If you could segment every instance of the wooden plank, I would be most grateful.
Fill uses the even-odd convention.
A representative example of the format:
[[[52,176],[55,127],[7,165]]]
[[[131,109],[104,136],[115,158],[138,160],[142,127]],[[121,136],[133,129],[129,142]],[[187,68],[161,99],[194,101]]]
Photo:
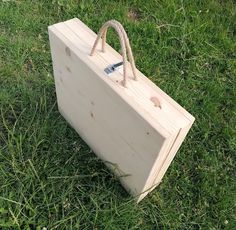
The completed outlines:
[[[181,122],[188,122],[188,120],[183,120],[184,116],[173,108],[172,104],[167,101],[163,101],[163,107],[161,111],[159,111],[154,107],[152,102],[149,101],[152,96],[162,99],[162,95],[157,91],[158,86],[154,85],[151,81],[151,85],[147,84],[146,81],[150,81],[140,72],[138,70],[138,76],[139,82],[132,81],[132,76],[131,69],[129,66],[128,70],[128,74],[130,77],[130,84],[129,93],[140,93],[142,97],[146,99],[146,101],[141,101],[144,108],[149,105],[151,106],[147,108],[150,114],[154,114],[156,121],[157,119],[157,113],[165,113],[164,116],[169,118],[166,125],[170,124],[173,120],[177,124]],[[89,52],[96,38],[96,34],[80,21],[77,19],[73,19],[63,23],[71,29],[71,33],[75,33],[80,39],[86,41],[87,45],[90,49],[86,52]],[[119,62],[121,59],[121,55],[118,53],[107,44],[107,52],[103,53],[99,51],[95,54],[100,56],[109,64]],[[119,71],[119,73],[122,80],[123,71],[121,68]],[[64,26],[62,30],[67,30]],[[115,79],[116,73],[113,74]],[[135,100],[140,99],[137,97]],[[175,115],[176,111],[178,113]],[[113,77],[110,78],[113,79]]]
[[[170,163],[167,159],[173,159],[174,156],[178,149],[180,145],[175,145],[177,144],[172,143],[170,147],[169,146],[168,154],[164,155],[162,155],[162,158],[157,159],[157,161],[154,166],[153,171],[155,171],[155,177],[154,175],[155,180],[152,182],[147,182],[147,184],[145,190],[149,189],[151,183],[152,185],[157,184],[161,181],[162,177],[158,176],[157,175],[160,170],[161,170],[160,167],[164,167],[164,168],[168,167]],[[93,42],[96,38],[96,34],[85,26],[82,22],[77,19],[73,19],[66,22],[65,23],[71,30],[71,32],[77,32],[77,34],[82,31],[80,27],[81,25],[83,28],[82,37],[80,34],[80,38],[83,37],[83,39],[90,42],[89,47],[92,46]],[[117,52],[115,52],[115,56],[119,59],[112,59],[110,53],[112,49],[107,52],[107,58],[104,54],[102,59],[107,60],[108,58],[114,62],[119,62],[117,61],[122,58],[121,57]],[[174,120],[178,122],[180,121],[173,110],[169,110],[165,113],[167,113],[168,120],[171,120],[176,119]],[[184,112],[186,116],[191,123],[193,123],[193,118],[186,110],[182,109],[181,108],[178,104],[177,103],[177,107],[180,107],[178,110],[181,114],[181,117],[183,117],[183,112]],[[183,140],[186,135],[182,135],[183,129],[180,129],[178,136],[179,140],[177,141]],[[171,103],[173,101],[168,95],[166,98],[171,99]],[[169,114],[173,115],[173,117],[168,117]],[[92,40],[90,36],[88,35],[94,36]],[[122,69],[120,72],[121,76],[122,74]],[[62,29],[66,30],[66,27]],[[157,86],[154,86],[155,90]],[[146,90],[150,92],[150,89]],[[145,85],[146,82],[142,84]],[[176,106],[173,108],[176,109]],[[153,85],[151,82],[152,86],[153,88]],[[146,78],[145,75],[144,78]],[[150,107],[149,110],[150,112]]]
[[[160,151],[168,147],[172,137],[168,134],[170,138],[163,136],[158,132],[142,117],[138,114],[103,81],[96,77],[94,72],[84,64],[73,52],[74,49],[68,40],[60,35],[56,30],[49,30],[53,57],[54,73],[56,85],[58,104],[61,112],[66,119],[77,131],[81,136],[101,159],[111,162],[111,164],[107,163],[118,175],[123,176],[123,174],[132,176],[123,177],[121,180],[126,189],[134,195],[139,195],[142,191],[153,163]],[[66,46],[71,48],[70,56],[59,55],[66,51]],[[120,165],[118,171],[111,165]],[[104,106],[111,109],[108,111],[104,110]],[[130,163],[135,161],[135,165]],[[80,73],[80,78],[77,73]]]
[[[128,88],[122,87],[123,73],[122,68],[108,77],[103,70],[110,64],[121,61],[121,56],[111,47],[107,44],[107,52],[103,53],[97,51],[93,57],[89,56],[91,48],[97,35],[78,19],[74,19],[61,23],[59,23],[49,27],[50,44],[52,52],[54,74],[59,110],[66,120],[70,123],[93,150],[118,176],[122,176],[120,179],[125,188],[136,197],[138,202],[160,182],[190,128],[194,120],[194,117],[137,70],[138,74],[138,81],[132,81],[132,74],[130,66],[128,68]],[[161,103],[161,109],[155,106],[156,97]]]
[[[146,112],[146,117],[152,118],[155,123],[160,125],[169,132],[173,131],[175,134],[179,129],[181,127],[175,127],[177,126],[172,124],[172,118],[167,119],[170,113],[166,114],[165,112],[167,108],[165,103],[163,102],[162,106],[162,110],[160,110],[154,106],[153,102],[149,99],[156,93],[152,93],[152,90],[146,88],[144,83],[143,85],[141,81],[136,82],[131,79],[130,80],[128,89],[124,88],[123,86],[119,85],[122,91],[122,96],[124,96],[126,101],[130,98],[131,104],[135,109],[139,107]],[[65,23],[56,24],[56,28],[60,31],[64,31],[70,39],[80,51],[80,53],[82,49],[84,55],[88,55],[90,52],[92,44],[87,44],[81,39],[82,35],[86,35],[83,30],[78,38],[75,33],[71,29],[71,31],[64,25]],[[104,69],[112,62],[108,62],[109,56],[101,58],[100,59],[101,55],[96,55],[93,57],[88,56],[89,59],[100,68]],[[122,69],[121,72],[115,72],[109,79],[113,81],[114,84],[117,88],[117,79],[119,82],[123,80]],[[85,36],[83,40],[92,41],[89,36]],[[102,78],[106,77],[103,72]],[[77,25],[76,29],[80,29]],[[121,58],[119,60],[115,60],[117,63]]]
[[[157,159],[156,161],[157,163],[155,167],[160,167],[160,164],[161,166],[164,159],[165,159],[165,155],[163,154],[159,154]],[[63,30],[67,35],[67,36],[70,35],[70,31],[66,30],[67,29],[63,26],[62,25],[59,29]],[[78,45],[80,41],[76,40],[73,40],[73,44],[74,42],[77,46]],[[175,138],[174,136],[171,141],[170,145],[172,145]],[[148,177],[152,178],[153,176],[152,174],[148,174],[151,175]],[[167,150],[164,150],[164,152],[167,152]],[[156,153],[155,153],[156,155],[158,154]],[[154,180],[154,179],[155,178],[151,179]],[[148,186],[148,185],[149,184],[145,185]],[[152,181],[151,184],[152,186]],[[149,181],[148,179],[147,181]]]

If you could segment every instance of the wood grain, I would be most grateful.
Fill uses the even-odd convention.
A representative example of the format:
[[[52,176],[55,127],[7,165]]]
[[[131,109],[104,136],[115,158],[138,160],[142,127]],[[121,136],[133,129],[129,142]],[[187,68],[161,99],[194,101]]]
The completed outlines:
[[[58,105],[61,114],[87,143],[91,148],[119,178],[124,187],[139,201],[160,182],[192,124],[195,119],[190,114],[154,84],[139,71],[137,71],[138,81],[132,80],[132,72],[129,64],[127,72],[128,77],[127,88],[121,84],[123,77],[122,67],[109,76],[103,71],[107,66],[121,61],[121,55],[108,45],[105,46],[107,51],[103,53],[98,49],[93,57],[89,54],[97,35],[78,19],[73,19],[68,21],[49,26],[49,35]]]

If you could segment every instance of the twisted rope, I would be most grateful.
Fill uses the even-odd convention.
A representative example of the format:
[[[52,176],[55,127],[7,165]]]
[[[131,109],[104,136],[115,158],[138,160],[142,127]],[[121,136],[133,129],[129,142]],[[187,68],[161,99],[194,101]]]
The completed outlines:
[[[124,29],[123,27],[118,21],[114,20],[109,20],[111,21],[106,22],[100,29],[98,33],[97,37],[92,48],[90,55],[92,56],[94,53],[100,38],[102,37],[102,51],[105,52],[106,35],[107,33],[108,28],[110,27],[114,28],[117,33],[118,34],[122,52],[123,62],[124,67],[123,68],[123,73],[124,77],[123,82],[123,84],[126,88],[127,82],[127,76],[126,72],[127,66],[127,58],[126,49],[127,47],[129,59],[131,63],[132,70],[134,77],[135,80],[137,80],[136,72],[136,68],[132,52],[127,34]]]
[[[131,66],[133,74],[135,80],[137,80],[136,69],[136,67],[132,51],[130,44],[129,39],[125,30],[121,23],[115,20],[111,20],[114,24],[118,24],[117,25],[120,29],[124,38],[125,43],[128,53],[128,57],[131,64]],[[108,28],[106,28],[103,33],[102,38],[102,52],[105,52],[106,37],[107,31]]]

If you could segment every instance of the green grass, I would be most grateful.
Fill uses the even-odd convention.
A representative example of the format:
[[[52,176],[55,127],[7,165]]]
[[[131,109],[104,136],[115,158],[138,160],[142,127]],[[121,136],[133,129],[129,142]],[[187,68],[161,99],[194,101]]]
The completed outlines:
[[[0,229],[68,229],[215,229],[236,229],[236,184],[235,180],[236,130],[236,4],[231,1],[210,0],[190,1],[165,0],[161,1],[135,0],[137,1],[73,0],[32,1],[26,0],[0,0],[0,221]],[[56,100],[47,30],[47,26],[77,16],[96,32],[106,20],[114,18],[120,21],[128,32],[138,68],[196,117],[196,121],[159,187],[137,205],[121,186],[118,181],[65,121],[58,112]],[[118,39],[110,32],[108,40],[115,48],[119,49]]]

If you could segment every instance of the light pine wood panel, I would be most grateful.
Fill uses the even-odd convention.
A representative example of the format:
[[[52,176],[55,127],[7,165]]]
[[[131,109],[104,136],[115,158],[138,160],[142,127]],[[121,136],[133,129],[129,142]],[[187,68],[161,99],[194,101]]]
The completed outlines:
[[[89,54],[96,36],[97,35],[78,19],[73,19],[62,23],[59,23],[49,27],[50,42],[57,96],[59,110],[64,117],[88,144],[99,157],[104,160],[108,167],[120,177],[121,182],[130,193],[135,196],[138,202],[160,182],[192,124],[194,120],[193,116],[190,114],[148,79],[138,70],[138,81],[132,80],[132,75],[130,65],[128,69],[128,88],[122,87],[123,73],[122,68],[109,76],[104,73],[104,69],[110,64],[113,64],[122,60],[120,55],[107,44],[107,52],[103,53],[98,50],[92,58]],[[156,108],[151,98],[153,97],[157,98],[161,103],[161,108]]]
[[[190,114],[183,108],[159,88],[138,70],[138,77],[141,81],[141,85],[148,87],[147,93],[155,91],[153,92],[157,93],[161,100],[163,96],[164,102],[165,102],[164,107],[167,103],[166,109],[169,109],[165,111],[163,111],[167,113],[164,115],[170,116],[174,113],[175,118],[173,122],[177,123],[177,125],[180,121],[184,122],[184,121],[188,123],[190,119],[190,121],[194,120],[194,117]],[[77,34],[82,41],[82,38],[85,42],[86,41],[90,49],[90,47],[92,47],[97,35],[82,22],[79,19],[75,18],[62,23],[68,26],[71,30],[73,32]],[[101,46],[98,46],[97,55],[99,55],[105,60],[109,63],[115,63],[121,60],[121,55],[111,47],[107,44],[106,46],[107,52],[104,53],[99,51]],[[131,79],[132,79],[132,73],[130,68],[129,67],[128,71],[130,78]],[[121,68],[119,71],[122,76],[123,72]],[[130,82],[131,84],[136,82],[131,80]],[[177,117],[179,119],[176,119],[176,115]],[[182,123],[185,124],[187,123]]]
[[[69,45],[66,41],[62,42],[56,35],[50,32],[50,39],[52,43],[53,61],[58,103],[61,112],[66,119],[89,145],[100,158],[109,163],[106,164],[115,171],[119,176],[128,175],[131,176],[122,177],[121,180],[127,190],[136,196],[141,193],[150,172],[153,162],[162,148],[166,148],[171,140],[161,135],[119,97],[102,81],[98,78],[94,78],[94,72],[81,62],[73,52],[72,50],[69,55],[59,55],[64,52]],[[79,71],[81,77],[76,77]]]

